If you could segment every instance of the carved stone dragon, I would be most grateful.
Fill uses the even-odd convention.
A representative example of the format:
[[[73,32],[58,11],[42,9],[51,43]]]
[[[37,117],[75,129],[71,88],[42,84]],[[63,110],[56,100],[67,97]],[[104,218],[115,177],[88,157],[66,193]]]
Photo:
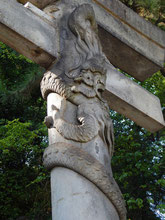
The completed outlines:
[[[46,99],[50,92],[56,93],[63,98],[62,106],[60,110],[54,105],[51,106],[53,114],[46,117],[45,122],[49,129],[55,128],[64,139],[73,141],[76,144],[68,144],[59,142],[49,146],[44,153],[44,163],[47,168],[51,169],[56,166],[61,166],[69,168],[79,173],[87,178],[100,188],[108,197],[115,207],[121,220],[126,220],[126,213],[125,204],[119,188],[112,175],[112,172],[107,173],[104,165],[88,152],[81,148],[76,146],[77,141],[83,144],[91,142],[98,137],[103,141],[103,147],[107,148],[111,159],[113,152],[114,144],[113,125],[109,115],[109,109],[106,101],[102,98],[102,94],[105,89],[106,75],[106,69],[109,62],[103,53],[97,33],[97,26],[93,9],[89,4],[84,4],[77,7],[68,18],[67,28],[61,28],[62,33],[65,29],[65,33],[67,29],[68,38],[66,36],[62,43],[67,50],[63,50],[62,56],[58,62],[53,66],[51,70],[45,73],[41,83],[41,91],[44,98]],[[64,119],[64,115],[66,110],[66,102],[70,102],[76,106],[77,106],[77,116],[78,124],[74,124],[69,122]],[[72,54],[67,54],[67,51],[70,51],[76,59],[71,59]]]

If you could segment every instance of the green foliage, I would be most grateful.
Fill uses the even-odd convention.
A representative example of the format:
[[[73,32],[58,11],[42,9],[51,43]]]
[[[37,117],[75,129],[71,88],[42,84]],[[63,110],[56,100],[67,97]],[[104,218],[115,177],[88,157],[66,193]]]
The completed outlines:
[[[32,65],[32,62],[21,55],[17,54],[17,52],[8,47],[2,43],[0,41],[0,49],[1,47],[0,54],[1,54],[0,59],[1,64],[0,67],[1,76],[1,80],[3,80],[3,85],[7,88],[5,89],[12,90],[17,89],[17,85],[18,87],[25,79],[29,74],[30,76],[34,65]]]
[[[159,0],[138,0],[137,3],[138,5],[144,8],[152,13],[154,13],[158,11],[160,7],[161,1]]]
[[[15,118],[21,118],[21,120],[29,120],[30,115],[27,116],[26,112],[31,112],[33,116],[33,121],[35,118],[33,112],[36,112],[37,117],[44,117],[43,111],[45,111],[45,107],[43,110],[43,101],[41,98],[39,99],[40,94],[39,83],[42,76],[44,72],[37,66],[39,65],[34,64],[29,60],[20,55],[4,44],[0,42],[0,103],[1,109],[0,114],[0,118],[7,118],[8,120],[12,120]],[[34,108],[38,108],[38,112],[32,110],[34,109],[29,110],[29,108]],[[36,106],[36,102],[38,103]],[[33,97],[33,99],[30,98]]]
[[[165,145],[165,129],[153,134],[138,126],[131,121],[116,113],[112,112],[112,116],[114,124],[115,130],[115,148],[116,150],[112,161],[114,174],[115,178],[119,184],[122,191],[127,204],[128,216],[131,220],[148,219],[160,219],[157,213],[158,211],[163,214],[165,210],[164,202],[165,184],[164,176],[165,162],[165,157],[163,149]],[[165,78],[158,72],[149,79],[144,82],[139,84],[151,92],[159,97],[163,108],[165,107]]]
[[[50,219],[51,212],[50,205],[50,192],[49,173],[43,168],[42,161],[43,152],[48,143],[46,126],[43,124],[43,120],[46,114],[46,104],[40,96],[39,84],[39,80],[42,76],[42,72],[38,66],[14,51],[2,43],[0,43],[0,104],[1,108],[0,115],[0,183],[0,218],[3,219],[13,220],[23,216],[29,219],[38,219],[43,220]]]
[[[47,135],[46,129],[44,125],[41,126],[40,129],[35,130],[31,130],[31,123],[21,123],[18,119],[10,121],[5,125],[0,126],[0,136],[0,162],[1,166],[0,171],[0,211],[1,219],[15,219],[18,217],[23,215],[28,216],[32,219],[36,217],[36,213],[41,216],[45,216],[45,220],[48,212],[47,207],[47,203],[49,202],[49,190],[45,191],[48,189],[49,177],[47,173],[42,166],[42,158],[43,150],[46,144],[43,140],[45,135]],[[42,197],[44,193],[44,198],[48,199],[45,201]]]
[[[148,200],[148,198],[153,198],[153,205],[154,209],[160,208],[159,205],[163,203],[162,199],[163,199],[164,190],[163,187],[164,181],[163,179],[164,169],[163,165],[165,161],[164,160],[163,149],[165,141],[156,140],[152,141],[152,135],[148,132],[140,128],[125,118],[123,122],[119,121],[119,117],[116,113],[113,117],[115,124],[116,143],[115,146],[116,151],[112,162],[113,166],[114,176],[117,181],[118,182],[126,200],[128,212],[128,216],[132,219],[154,219],[154,211],[151,216],[151,201]],[[164,211],[161,208],[160,212]],[[138,212],[138,217],[135,216]]]

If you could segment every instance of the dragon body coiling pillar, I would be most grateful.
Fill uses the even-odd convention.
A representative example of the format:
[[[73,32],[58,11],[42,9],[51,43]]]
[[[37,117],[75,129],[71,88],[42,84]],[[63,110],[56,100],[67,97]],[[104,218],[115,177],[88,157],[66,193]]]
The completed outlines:
[[[76,7],[72,10],[68,7],[64,14],[59,16],[58,24],[60,40],[61,56],[51,68],[44,76],[41,83],[41,90],[43,98],[47,100],[48,116],[44,119],[49,131],[49,144],[44,153],[44,164],[51,172],[52,213],[53,220],[126,220],[126,211],[123,198],[119,188],[113,177],[111,166],[111,158],[113,154],[114,141],[112,120],[110,118],[108,105],[102,96],[105,88],[107,69],[112,67],[102,51],[97,32],[97,26],[93,9],[89,4],[84,4]]]

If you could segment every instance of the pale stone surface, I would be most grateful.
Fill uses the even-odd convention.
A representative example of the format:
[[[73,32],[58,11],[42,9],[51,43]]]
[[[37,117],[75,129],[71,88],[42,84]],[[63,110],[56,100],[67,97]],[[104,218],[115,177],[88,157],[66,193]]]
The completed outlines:
[[[48,14],[43,11],[39,9],[29,2],[28,2],[23,6],[26,8],[31,11],[38,16],[43,20],[49,24],[50,25],[54,27],[54,28],[56,27],[55,22],[55,18],[54,20],[53,16],[49,16]]]
[[[0,27],[1,31],[0,36],[0,40],[7,44],[21,53],[44,67],[48,67],[55,59],[58,55],[59,49],[58,37],[57,32],[54,27],[46,22],[37,15],[33,13],[29,10],[25,8],[14,0],[7,1],[5,0],[1,0],[0,5]]]
[[[65,139],[55,128],[52,128],[48,130],[49,138],[49,145],[60,142],[72,144],[73,145],[81,148],[88,152],[88,153],[94,157],[102,164],[103,164],[106,170],[109,175],[112,175],[111,166],[110,167],[111,160],[109,156],[108,149],[104,147],[103,146],[103,142],[99,136],[98,136],[91,141],[90,141],[86,143],[77,142],[70,140]],[[51,106],[54,105],[59,109],[61,109],[62,105],[63,97],[55,93],[50,93],[47,98],[47,115],[52,117],[53,113]],[[79,124],[77,120],[77,106],[72,104],[72,103],[67,101],[64,117],[65,120],[70,123]]]
[[[105,0],[94,0],[92,1],[101,6],[99,7],[104,7],[106,11],[109,11],[109,13],[114,14],[114,17],[120,17],[118,18],[122,21],[121,22],[125,23],[131,27],[129,28],[135,29],[136,31],[141,33],[144,37],[149,38],[149,39],[162,47],[165,47],[164,32],[160,29],[151,23],[147,21],[143,18],[141,17],[131,9],[129,8],[120,1],[118,0],[113,0],[109,1]]]
[[[150,23],[146,21],[137,14],[120,2],[121,1],[115,0],[110,1],[104,0],[72,0],[72,3],[76,4],[89,3],[92,5],[95,11],[97,23],[100,25],[99,34],[103,49],[106,55],[113,65],[123,70],[133,76],[138,80],[142,81],[149,77],[154,73],[163,67],[165,59],[165,33]],[[67,2],[66,0],[63,1]]]
[[[78,173],[86,178],[105,194],[111,205],[112,203],[118,215],[112,216],[110,207],[103,212],[108,220],[111,214],[113,219],[126,220],[126,213],[125,202],[118,186],[113,177],[111,166],[111,160],[114,149],[114,142],[113,125],[109,113],[109,108],[106,101],[103,99],[102,94],[105,89],[106,84],[107,66],[110,64],[102,50],[98,34],[94,11],[91,5],[87,4],[78,5],[73,11],[65,11],[65,15],[56,17],[55,18],[59,25],[59,29],[61,50],[61,58],[45,73],[41,82],[41,92],[44,99],[47,99],[48,105],[48,114],[45,118],[45,122],[49,130],[50,144],[45,150],[43,157],[43,162],[45,167],[50,170],[58,166],[68,168]],[[93,210],[86,212],[86,208],[82,207],[76,207],[74,213],[69,215],[70,219],[76,219],[79,214],[75,214],[79,208],[80,218],[98,219],[93,215]],[[99,219],[104,219],[102,208],[98,211],[100,214]],[[54,214],[58,211],[60,214],[65,207],[58,207]],[[73,188],[76,180],[70,176],[71,182],[73,182]],[[74,202],[67,205],[69,210],[74,204]],[[81,188],[86,188],[86,181],[84,181]],[[94,194],[88,185],[90,194]],[[99,194],[96,200],[101,200]],[[107,201],[103,199],[101,203]],[[65,219],[68,214],[62,218]],[[53,201],[53,206],[56,204]],[[55,190],[61,191],[56,188]],[[88,196],[84,199],[88,199]]]
[[[122,74],[111,66],[109,66],[107,77],[106,86],[105,98],[109,104],[110,108],[120,113],[129,118],[135,122],[140,126],[145,128],[151,132],[155,132],[161,129],[165,126],[165,124],[161,108],[160,101],[157,97],[146,90]]]
[[[118,220],[119,218],[110,200],[114,201],[110,193],[108,198],[95,186],[89,180],[89,179],[93,182],[100,188],[107,193],[112,191],[115,198],[115,200],[120,198],[120,194],[115,194],[115,192],[118,188],[113,178],[110,164],[111,160],[108,149],[102,139],[98,136],[97,136],[87,143],[83,143],[71,140],[65,139],[56,129],[52,127],[49,131],[49,151],[47,148],[44,154],[44,165],[48,168],[50,165],[52,169],[55,166],[64,166],[76,171],[81,174],[88,177],[88,180],[80,181],[84,178],[77,174],[72,171],[67,171],[70,173],[67,175],[64,168],[60,173],[63,177],[56,176],[56,172],[53,171],[57,169],[53,169],[51,172],[52,191],[52,211],[53,219],[66,219],[66,215],[68,217],[67,220],[71,219],[73,220],[77,218],[77,214],[81,215],[80,219],[85,217],[89,220],[98,216],[97,220],[107,219]],[[48,116],[53,116],[54,114],[52,108],[52,104],[58,109],[63,109],[63,104],[64,98],[59,95],[55,93],[50,93],[47,98],[47,106]],[[66,122],[78,125],[77,116],[77,107],[68,101],[67,100],[65,111],[63,117]],[[91,192],[89,196],[83,195],[84,201],[81,197],[73,201],[72,195],[69,199],[67,194],[71,191],[76,190],[72,193],[81,191],[78,189],[82,189],[82,194],[86,191]],[[66,145],[66,149],[70,149],[70,145],[76,147],[78,151],[78,155],[75,154],[75,150],[71,151],[71,154],[67,156],[65,152],[66,150],[60,154],[60,150],[64,147],[55,147],[59,145]],[[96,158],[100,163],[102,167],[97,167],[95,162],[86,154],[87,161],[83,163],[83,156],[81,159],[81,152],[82,150],[88,153],[94,158]],[[58,206],[57,204],[61,197],[65,198],[63,202]],[[96,172],[106,172],[98,178]],[[90,205],[91,202],[96,199],[98,199],[93,206]],[[91,206],[90,210],[86,211],[86,210],[89,205]],[[80,205],[85,202],[87,204],[81,207]],[[67,206],[65,212],[61,210],[63,210],[65,206]],[[101,214],[94,214],[96,210]],[[78,159],[74,160],[74,154]],[[109,189],[109,183],[113,185]],[[66,178],[70,178],[70,184],[69,182]],[[75,185],[79,185],[80,187],[76,188]],[[72,208],[72,213],[68,212]],[[61,156],[65,158],[67,159],[62,159]],[[56,157],[54,153],[58,155]],[[72,176],[72,172],[74,175]],[[66,130],[67,132],[67,125]]]
[[[51,181],[52,203],[52,220],[119,220],[118,215],[114,207],[103,193],[92,183],[85,178],[71,170],[64,168],[58,167],[51,170]]]
[[[41,8],[41,9],[48,5],[49,4],[50,4],[56,1],[57,0],[19,0],[17,1],[23,4],[28,3],[26,2],[30,2],[39,8]]]

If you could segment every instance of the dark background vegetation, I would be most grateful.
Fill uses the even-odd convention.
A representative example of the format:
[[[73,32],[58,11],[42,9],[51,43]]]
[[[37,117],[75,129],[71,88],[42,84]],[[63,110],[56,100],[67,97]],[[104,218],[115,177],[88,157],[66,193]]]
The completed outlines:
[[[48,144],[47,129],[43,122],[46,112],[46,104],[41,97],[39,86],[43,73],[43,69],[5,45],[0,42],[0,220],[19,220],[23,219],[38,220],[47,220],[51,219],[50,191],[49,174],[44,168],[42,164],[42,155],[45,148]],[[165,156],[163,150],[165,143],[165,129],[153,134],[138,126],[128,119],[120,115],[115,112],[111,111],[111,116],[113,120],[115,129],[115,152],[112,163],[114,176],[120,187],[126,201],[128,213],[128,219],[135,220],[150,220],[163,219],[163,214],[165,210],[164,200],[165,196],[165,181],[164,177],[165,163]],[[165,30],[165,1],[153,0],[122,0],[122,2],[149,21]],[[162,109],[165,116],[165,72],[162,68],[161,72],[155,73],[151,78],[139,84],[160,98]]]

